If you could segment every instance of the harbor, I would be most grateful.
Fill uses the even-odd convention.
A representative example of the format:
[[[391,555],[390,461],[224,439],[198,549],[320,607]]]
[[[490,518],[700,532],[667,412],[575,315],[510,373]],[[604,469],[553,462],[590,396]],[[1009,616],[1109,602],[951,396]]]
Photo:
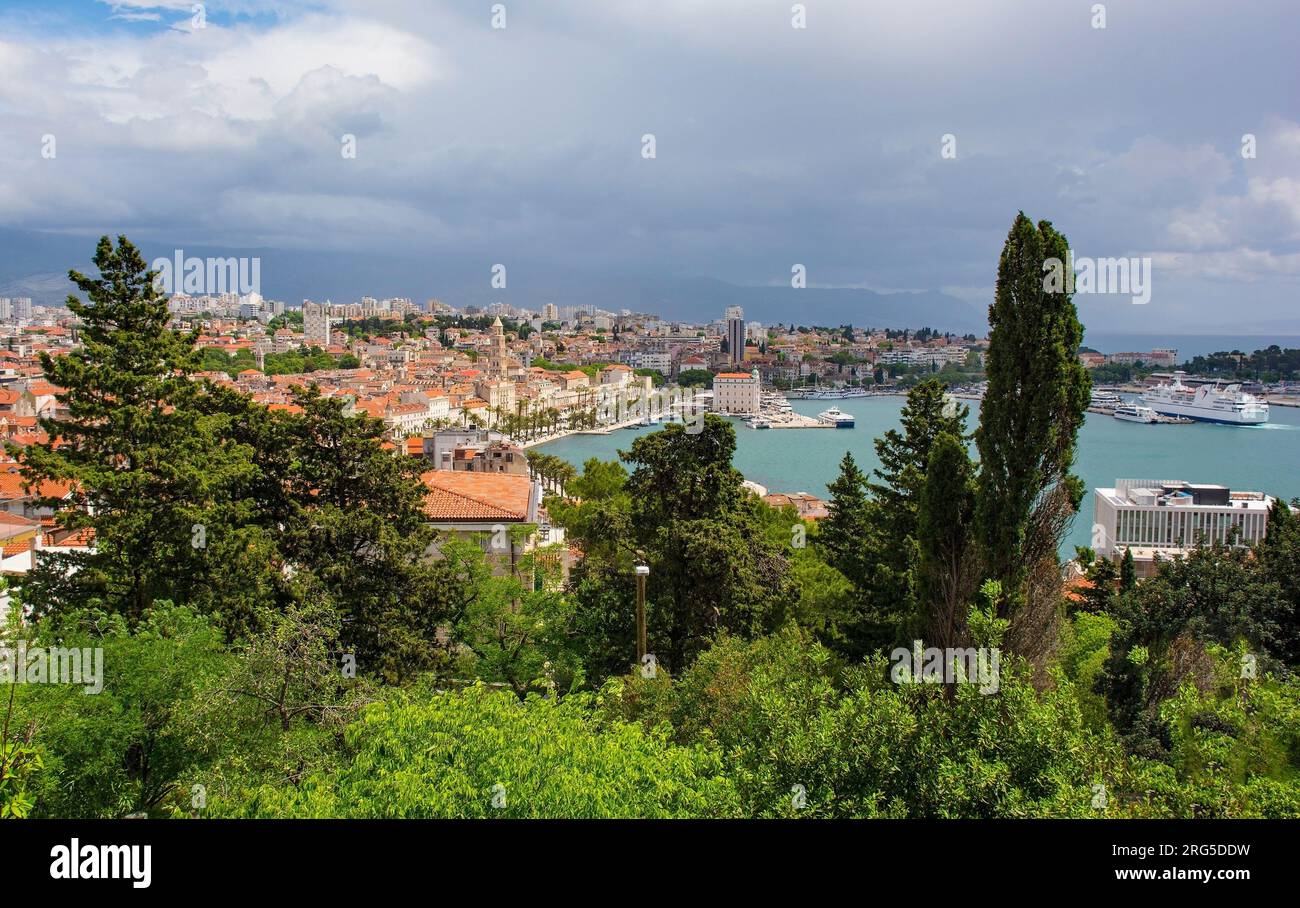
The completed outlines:
[[[1156,474],[1259,490],[1288,500],[1300,495],[1300,474],[1294,467],[1300,460],[1300,410],[1277,408],[1265,425],[1230,426],[1206,422],[1180,425],[1178,431],[1143,431],[1106,413],[1089,412],[1080,430],[1075,470],[1088,488],[1113,486],[1118,477]],[[734,464],[749,479],[771,489],[798,489],[825,498],[827,485],[836,478],[843,454],[851,451],[860,468],[868,472],[879,467],[873,441],[890,429],[898,429],[903,397],[875,395],[848,405],[856,418],[855,428],[832,432],[807,432],[797,436],[747,429],[740,419],[733,420],[738,438]],[[542,445],[541,450],[561,457],[580,469],[588,457],[616,461],[618,449],[628,447],[626,432],[604,436],[574,436]],[[786,428],[820,428],[816,415],[828,407],[826,401],[793,400],[792,412],[802,418],[785,420]],[[1067,557],[1076,545],[1090,545],[1091,492],[1061,549]],[[973,401],[967,427],[973,429],[978,418],[978,401]],[[791,441],[797,441],[797,454],[792,456]]]

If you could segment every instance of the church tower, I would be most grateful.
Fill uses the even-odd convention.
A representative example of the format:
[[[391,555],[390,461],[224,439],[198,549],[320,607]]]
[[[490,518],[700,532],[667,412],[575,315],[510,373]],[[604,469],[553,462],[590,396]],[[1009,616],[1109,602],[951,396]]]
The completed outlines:
[[[491,326],[490,363],[490,371],[496,376],[505,378],[507,367],[507,351],[503,325],[498,315]]]

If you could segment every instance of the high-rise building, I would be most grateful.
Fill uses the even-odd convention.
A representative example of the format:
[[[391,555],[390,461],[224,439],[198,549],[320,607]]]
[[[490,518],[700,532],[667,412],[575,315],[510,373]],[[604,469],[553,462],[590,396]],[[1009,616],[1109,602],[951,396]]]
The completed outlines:
[[[32,300],[29,298],[14,298],[12,302],[13,306],[13,317],[17,319],[30,319],[32,316]]]
[[[728,307],[725,312],[727,342],[729,359],[732,364],[742,363],[744,359],[745,339],[745,326],[742,307]]]
[[[9,298],[0,298],[0,321],[7,321],[12,318],[13,310],[12,300]]]
[[[305,299],[302,305],[304,342],[309,345],[326,348],[330,345],[331,333],[331,307],[326,304],[317,304]]]

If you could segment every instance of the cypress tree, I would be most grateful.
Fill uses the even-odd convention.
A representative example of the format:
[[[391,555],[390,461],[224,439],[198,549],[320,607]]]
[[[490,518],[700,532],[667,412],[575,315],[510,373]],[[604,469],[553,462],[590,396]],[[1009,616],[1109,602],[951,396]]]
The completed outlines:
[[[990,342],[986,357],[988,381],[976,437],[980,457],[976,525],[989,576],[1000,581],[1007,594],[1002,608],[1014,619],[1009,640],[1016,640],[1014,612],[1032,596],[1025,586],[1031,578],[1041,583],[1041,594],[1034,603],[1033,635],[1042,638],[1048,600],[1060,592],[1056,570],[1056,547],[1083,499],[1083,482],[1070,472],[1074,460],[1076,437],[1088,404],[1090,379],[1076,356],[1084,333],[1072,301],[1071,282],[1050,280],[1064,269],[1069,249],[1066,238],[1044,220],[1035,225],[1021,211],[1011,227],[1000,258],[994,303],[989,307]]]
[[[1136,570],[1131,548],[1126,547],[1124,556],[1121,563],[1120,578],[1120,592],[1126,592],[1132,590],[1136,585]]]

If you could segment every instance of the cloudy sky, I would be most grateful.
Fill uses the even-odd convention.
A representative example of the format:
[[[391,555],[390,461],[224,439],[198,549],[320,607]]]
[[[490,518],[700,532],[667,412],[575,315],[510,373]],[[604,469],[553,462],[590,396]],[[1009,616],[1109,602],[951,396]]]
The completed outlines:
[[[503,0],[506,28],[494,28],[491,0],[209,1],[199,28],[190,1],[0,0],[0,228],[92,236],[108,230],[162,245],[383,255],[395,282],[416,299],[438,294],[438,263],[459,262],[488,281],[491,263],[589,272],[716,278],[741,285],[789,285],[791,264],[805,264],[810,286],[943,291],[983,307],[991,294],[998,251],[1016,210],[1053,221],[1081,256],[1150,256],[1154,269],[1152,302],[1108,309],[1115,330],[1300,331],[1300,82],[1295,51],[1300,15],[1296,0],[1114,0],[1099,29],[1092,0],[806,0],[806,28],[794,28],[788,0]],[[356,136],[355,159],[340,153],[343,135]],[[1256,157],[1242,156],[1244,134],[1255,135]],[[944,135],[955,136],[955,159],[941,155]],[[655,137],[655,158],[642,156],[645,134]],[[280,286],[272,293],[296,302],[297,288]],[[55,136],[55,157],[41,155],[47,135]]]

